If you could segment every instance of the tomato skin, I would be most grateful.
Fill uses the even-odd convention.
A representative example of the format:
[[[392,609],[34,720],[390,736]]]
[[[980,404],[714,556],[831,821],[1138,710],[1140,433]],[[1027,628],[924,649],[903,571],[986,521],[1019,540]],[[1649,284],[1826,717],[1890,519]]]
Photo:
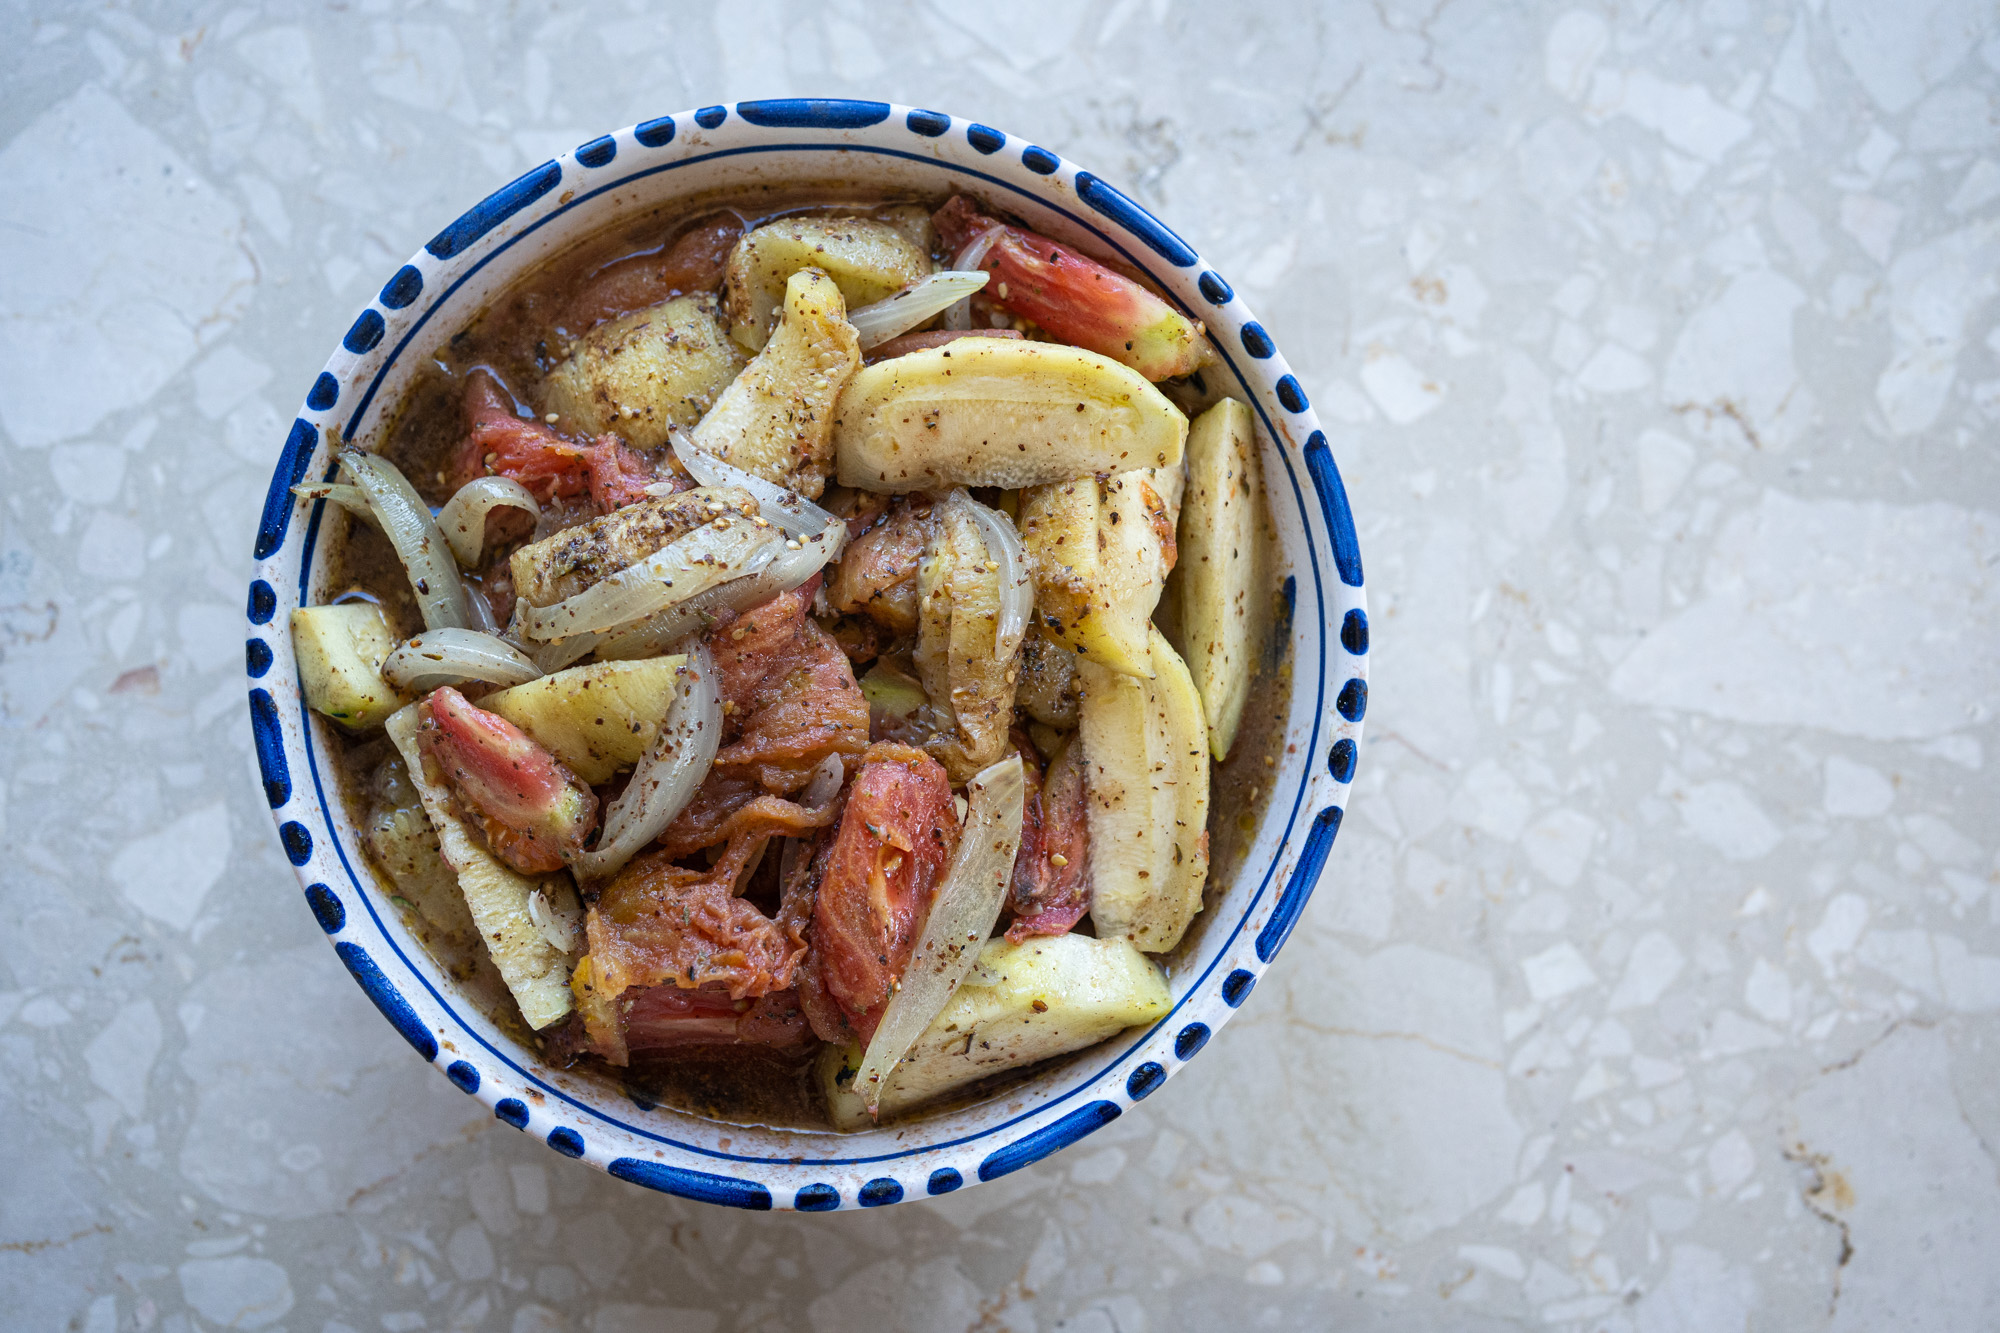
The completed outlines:
[[[841,821],[830,843],[823,848],[807,965],[800,977],[801,1000],[817,1034],[826,1039],[868,1041],[907,962],[934,895],[957,847],[958,827],[949,781],[942,766],[921,750],[886,742],[870,746],[849,789]]]
[[[1084,771],[1079,748],[1073,740],[1057,753],[1046,775],[1038,775],[1031,785],[1029,811],[1007,906],[1016,915],[1006,937],[1016,943],[1032,936],[1060,935],[1069,932],[1090,908],[1089,849]],[[1017,733],[1017,744],[1026,763],[1033,752]],[[1032,823],[1032,840],[1026,833]]]
[[[518,417],[505,391],[488,371],[479,368],[468,378],[463,406],[469,429],[454,458],[452,482],[454,489],[481,476],[500,475],[519,482],[542,502],[588,494],[600,513],[607,513],[645,498],[645,487],[660,480],[647,460],[615,435],[607,434],[582,444],[564,436],[546,423]]]
[[[946,248],[956,253],[987,230],[999,225],[1002,232],[978,266],[993,275],[981,296],[1001,310],[1032,321],[1060,341],[1105,355],[1156,381],[1190,373],[1200,364],[1202,327],[1136,281],[1049,238],[987,217],[962,194],[949,201],[932,219]]]
[[[572,336],[579,336],[599,323],[686,294],[712,291],[721,284],[729,253],[743,231],[743,223],[732,214],[715,214],[696,223],[663,250],[629,256],[597,270],[582,284],[557,321],[561,329]]]
[[[418,743],[428,764],[435,766],[457,796],[483,824],[487,840],[495,854],[526,874],[559,871],[578,855],[596,820],[598,801],[591,789],[528,735],[506,719],[474,706],[448,685],[435,691],[420,705]]]

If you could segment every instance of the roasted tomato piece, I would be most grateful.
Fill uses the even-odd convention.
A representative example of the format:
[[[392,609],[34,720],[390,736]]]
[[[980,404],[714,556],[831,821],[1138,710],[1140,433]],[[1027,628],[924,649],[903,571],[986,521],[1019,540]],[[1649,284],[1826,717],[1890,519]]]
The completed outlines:
[[[933,534],[933,509],[927,499],[898,497],[891,505],[885,518],[848,543],[827,585],[828,600],[833,609],[844,614],[864,614],[894,633],[907,635],[918,626],[917,570]]]
[[[483,475],[502,475],[517,481],[544,503],[587,493],[600,512],[608,513],[645,497],[645,487],[659,479],[646,459],[613,434],[580,443],[564,436],[547,424],[518,416],[509,398],[493,375],[482,369],[468,377],[464,406],[468,432],[454,459],[453,488]]]
[[[665,302],[677,296],[713,291],[721,282],[728,257],[743,230],[742,222],[732,214],[715,214],[703,219],[662,249],[617,260],[593,273],[575,293],[558,321],[563,331],[575,337],[601,322]]]
[[[821,851],[807,965],[800,975],[801,1000],[816,1032],[824,1039],[868,1042],[883,1009],[907,962],[932,898],[956,848],[958,829],[949,782],[942,766],[921,751],[891,743],[877,743],[863,755],[861,769],[849,789],[838,830]]]
[[[740,615],[720,617],[708,636],[725,710],[723,745],[715,759],[718,771],[751,774],[768,792],[798,791],[829,754],[857,755],[867,748],[868,709],[847,658],[835,640],[807,615],[820,582],[816,578]]]
[[[716,985],[735,998],[753,997],[791,986],[792,974],[804,954],[803,921],[778,921],[764,915],[755,905],[734,895],[732,883],[672,864],[665,854],[655,853],[632,862],[605,889],[588,913],[587,932],[594,985],[613,998],[631,987],[669,984],[689,989]]]
[[[795,991],[787,990],[752,998],[731,999],[726,990],[706,988],[688,990],[673,986],[634,988],[619,998],[628,1053],[700,1045],[754,1045],[782,1047],[800,1044],[811,1034]]]
[[[1190,373],[1199,362],[1201,327],[1138,282],[1042,235],[1005,224],[983,213],[965,196],[955,196],[932,219],[946,250],[956,253],[994,226],[1003,229],[979,266],[994,275],[981,294],[1000,310],[1031,320],[1059,340],[1107,356],[1156,381]]]
[[[1044,779],[1031,785],[1022,841],[1007,905],[1016,917],[1006,936],[1016,943],[1031,936],[1066,934],[1088,911],[1090,903],[1089,848],[1084,770],[1079,748],[1073,740],[1058,752]],[[1017,732],[1016,743],[1033,774],[1031,754]]]
[[[435,765],[460,799],[482,821],[486,837],[495,854],[526,874],[556,871],[577,857],[595,823],[598,803],[592,790],[528,735],[508,720],[474,706],[452,687],[435,690],[420,707],[418,741],[427,762]]]

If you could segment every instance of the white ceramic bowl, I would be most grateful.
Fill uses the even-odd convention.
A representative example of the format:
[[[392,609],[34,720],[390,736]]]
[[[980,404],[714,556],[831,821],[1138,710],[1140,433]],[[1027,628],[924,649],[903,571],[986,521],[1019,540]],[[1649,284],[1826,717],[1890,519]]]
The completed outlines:
[[[791,98],[711,107],[642,123],[592,141],[504,186],[454,220],[392,276],[355,320],[313,386],[280,454],[255,540],[247,653],[254,738],[266,796],[310,907],[346,967],[389,1022],[457,1087],[554,1149],[626,1180],[689,1198],[746,1208],[821,1211],[941,1194],[1026,1167],[1118,1118],[1196,1055],[1245,1000],[1295,924],[1324,867],[1352,780],[1366,699],[1367,624],[1356,535],[1336,464],[1303,392],[1263,328],[1194,249],[1125,195],[1042,147],[940,113],[875,102]],[[838,181],[940,196],[964,187],[1080,249],[1136,265],[1211,332],[1228,386],[1255,408],[1280,552],[1278,576],[1292,605],[1293,682],[1284,754],[1247,859],[1172,968],[1170,1014],[977,1105],[851,1136],[749,1127],[636,1104],[604,1081],[552,1068],[494,1026],[411,936],[368,869],[356,831],[332,790],[323,724],[302,708],[287,613],[317,599],[327,563],[320,504],[295,503],[288,489],[303,478],[330,476],[332,436],[371,446],[423,359],[524,272],[622,217],[667,201],[763,181]]]

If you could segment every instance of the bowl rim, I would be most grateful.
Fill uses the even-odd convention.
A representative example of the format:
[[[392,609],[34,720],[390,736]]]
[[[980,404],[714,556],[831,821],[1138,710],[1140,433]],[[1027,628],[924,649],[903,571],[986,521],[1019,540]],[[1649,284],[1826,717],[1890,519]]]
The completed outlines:
[[[247,610],[251,721],[260,777],[282,843],[316,919],[361,989],[420,1055],[509,1124],[624,1180],[706,1202],[756,1209],[826,1211],[934,1196],[1012,1173],[1109,1124],[1185,1065],[1244,1002],[1287,939],[1321,876],[1351,791],[1367,702],[1369,632],[1358,538],[1333,450],[1290,366],[1231,286],[1185,240],[1098,176],[1027,140],[945,113],[885,102],[787,97],[714,105],[645,121],[594,139],[527,172],[475,204],[410,258],[359,313],[313,385],[279,455],[259,522]],[[1283,540],[1288,526],[1269,460],[1282,462],[1305,556],[1280,585],[1292,610],[1294,721],[1307,667],[1317,661],[1309,738],[1283,755],[1256,839],[1282,812],[1283,827],[1265,865],[1248,853],[1222,902],[1241,899],[1246,875],[1257,882],[1221,939],[1205,967],[1171,978],[1173,1007],[1134,1038],[1131,1029],[1096,1048],[1120,1047],[1096,1072],[1058,1096],[1035,1098],[1033,1079],[1013,1090],[1025,1103],[971,1133],[929,1141],[924,1131],[952,1121],[956,1112],[898,1127],[911,1142],[884,1152],[842,1156],[742,1154],[682,1141],[584,1104],[560,1075],[506,1037],[506,1051],[421,946],[405,948],[385,922],[373,874],[357,874],[321,772],[313,726],[301,704],[286,612],[305,603],[325,502],[294,501],[289,487],[330,467],[331,440],[353,438],[398,360],[459,290],[515,244],[609,192],[678,167],[751,153],[832,151],[903,157],[941,175],[969,176],[1018,200],[1017,211],[1057,213],[1094,248],[1141,267],[1183,311],[1204,321],[1217,354],[1261,423],[1266,496]],[[690,1116],[697,1124],[828,1143],[824,1131],[756,1130]]]

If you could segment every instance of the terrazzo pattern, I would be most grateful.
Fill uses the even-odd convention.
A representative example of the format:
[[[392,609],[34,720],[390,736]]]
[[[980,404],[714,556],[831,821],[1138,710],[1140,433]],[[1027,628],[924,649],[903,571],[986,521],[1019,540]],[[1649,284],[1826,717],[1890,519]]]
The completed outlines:
[[[0,1175],[0,1290],[20,1327],[548,1330],[1370,1328],[1957,1329],[2000,1322],[2000,1057],[2000,792],[1984,763],[2000,693],[2000,330],[2000,16],[1979,0],[1658,6],[1267,5],[1226,15],[1180,0],[958,7],[741,1],[723,6],[13,7],[0,16],[0,438],[8,483],[0,541],[1,1099],[16,1145]],[[679,107],[789,93],[889,97],[1002,126],[1090,165],[1188,236],[1258,311],[1336,440],[1371,576],[1369,740],[1323,886],[1243,1013],[1183,1073],[1074,1150],[969,1192],[833,1217],[747,1215],[664,1197],[586,1170],[506,1127],[418,1062],[328,952],[265,813],[243,695],[242,586],[269,470],[324,353],[403,258],[492,186],[616,126]]]

